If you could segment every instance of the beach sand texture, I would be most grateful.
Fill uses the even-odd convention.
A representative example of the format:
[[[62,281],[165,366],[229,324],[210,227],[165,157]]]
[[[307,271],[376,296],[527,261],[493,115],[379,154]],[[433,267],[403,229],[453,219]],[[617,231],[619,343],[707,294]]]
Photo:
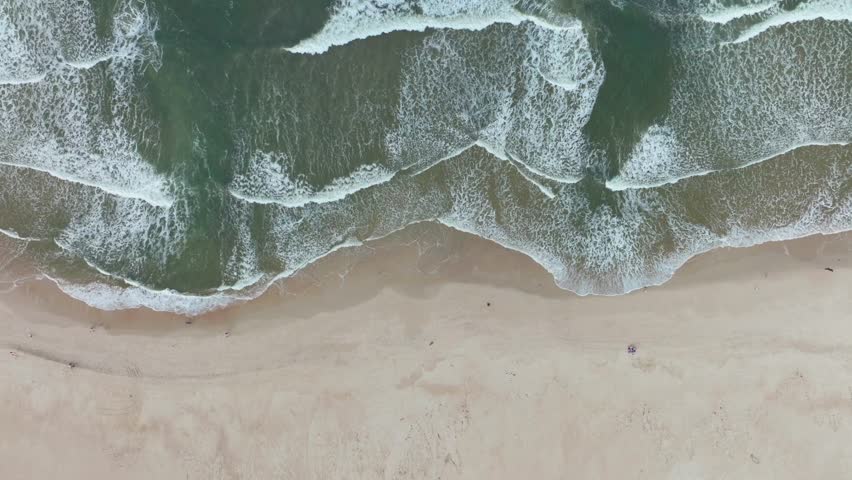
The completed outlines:
[[[0,297],[0,476],[4,479],[506,479],[631,478],[654,479],[852,479],[852,236],[844,234],[712,252],[693,259],[666,285],[618,297],[578,297],[553,287],[551,277],[526,257],[465,234],[449,234],[432,247],[373,245],[376,255],[335,254],[251,303],[191,320],[143,311],[104,313],[70,300],[46,282],[30,283]]]

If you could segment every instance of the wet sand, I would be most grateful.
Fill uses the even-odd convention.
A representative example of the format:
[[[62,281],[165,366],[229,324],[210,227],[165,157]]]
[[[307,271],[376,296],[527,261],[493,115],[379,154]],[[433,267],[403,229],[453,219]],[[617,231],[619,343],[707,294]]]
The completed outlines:
[[[667,284],[619,297],[579,297],[557,289],[548,274],[527,258],[471,236],[443,231],[420,243],[410,240],[423,234],[408,232],[355,253],[337,253],[250,303],[193,319],[144,311],[100,313],[66,297],[48,282],[30,282],[0,297],[0,470],[4,479],[273,479],[389,479],[646,478],[650,479],[781,478],[846,478],[852,475],[852,237],[845,234],[712,252],[693,259]]]

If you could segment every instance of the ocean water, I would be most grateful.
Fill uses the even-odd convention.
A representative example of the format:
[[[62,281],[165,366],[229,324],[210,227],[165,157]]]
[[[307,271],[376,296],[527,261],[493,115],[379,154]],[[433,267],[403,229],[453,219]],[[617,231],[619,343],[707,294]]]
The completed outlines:
[[[581,294],[619,294],[666,281],[690,256],[723,246],[739,246],[852,229],[852,0],[0,0],[0,237],[69,295],[102,309],[147,308],[193,315],[256,297],[272,284],[331,252],[386,236],[414,223],[432,222],[477,235],[528,255],[549,271],[559,287]]]

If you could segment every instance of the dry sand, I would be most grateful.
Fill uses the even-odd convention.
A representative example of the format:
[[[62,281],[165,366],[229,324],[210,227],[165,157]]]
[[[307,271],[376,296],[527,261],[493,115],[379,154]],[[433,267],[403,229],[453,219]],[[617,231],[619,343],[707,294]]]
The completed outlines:
[[[63,479],[636,479],[852,479],[852,236],[847,234],[708,253],[689,262],[668,285],[620,297],[580,298],[556,289],[547,275],[527,258],[465,235],[449,234],[427,248],[413,243],[407,247],[375,246],[371,257],[337,254],[254,302],[192,320],[140,311],[107,314],[71,301],[45,282],[30,283],[0,297],[0,479]]]

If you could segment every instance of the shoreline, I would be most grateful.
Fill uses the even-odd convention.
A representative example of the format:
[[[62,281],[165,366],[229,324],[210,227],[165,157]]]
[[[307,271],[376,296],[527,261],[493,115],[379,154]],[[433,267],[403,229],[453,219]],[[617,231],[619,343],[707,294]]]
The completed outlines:
[[[665,283],[613,296],[594,295],[582,296],[558,287],[547,270],[525,254],[481,237],[440,225],[421,224],[356,249],[336,251],[307,266],[291,277],[279,280],[258,297],[197,316],[155,311],[145,308],[109,311],[95,308],[66,294],[50,279],[34,278],[0,296],[0,313],[12,314],[14,320],[93,331],[100,329],[111,335],[148,337],[229,335],[236,329],[254,330],[271,329],[316,317],[334,317],[362,307],[388,291],[414,302],[427,304],[438,300],[447,289],[464,288],[484,291],[495,297],[507,293],[526,297],[531,301],[587,310],[602,310],[604,315],[619,314],[649,293],[661,298],[685,290],[703,290],[715,284],[759,283],[770,274],[804,274],[818,281],[830,280],[829,273],[852,274],[852,231],[828,235],[817,234],[788,241],[769,242],[750,247],[723,247],[693,256]]]
[[[852,441],[852,232],[712,251],[690,259],[668,283],[615,297],[581,297],[555,287],[549,274],[528,257],[467,234],[430,229],[430,238],[413,231],[369,247],[374,254],[339,251],[247,303],[194,318],[145,311],[102,312],[67,297],[51,284],[37,281],[0,298],[0,419],[8,432],[0,442],[0,461],[13,478],[294,478],[556,478],[568,470],[583,478],[821,478],[842,477],[852,471],[852,457],[842,447]]]
[[[317,285],[317,275],[327,279],[336,275],[341,279],[339,286],[327,281],[332,289],[343,285],[343,279],[354,268],[364,269],[364,263],[376,263],[384,267],[366,266],[367,270],[393,269],[375,252],[384,252],[393,264],[399,259],[409,267],[406,272],[397,271],[394,282],[405,282],[409,289],[434,288],[437,283],[478,283],[491,286],[511,288],[549,298],[616,298],[629,296],[652,289],[665,288],[684,274],[688,277],[679,281],[692,281],[695,276],[693,264],[710,264],[706,257],[725,256],[734,251],[757,252],[770,251],[778,247],[816,245],[821,249],[838,242],[852,243],[852,230],[829,234],[817,233],[786,240],[773,240],[749,246],[731,246],[717,247],[691,256],[672,273],[668,280],[612,295],[595,294],[581,295],[558,286],[546,268],[525,253],[480,236],[439,223],[421,222],[363,244],[344,249],[335,249],[298,270],[292,276],[275,279],[258,296],[226,305],[198,315],[153,310],[148,307],[108,310],[97,308],[64,292],[56,282],[28,269],[11,277],[26,275],[23,279],[0,279],[15,286],[0,292],[0,304],[14,304],[16,308],[34,309],[45,308],[48,315],[61,311],[63,316],[77,318],[85,322],[94,317],[102,322],[115,322],[126,317],[141,321],[168,322],[205,322],[244,316],[252,317],[255,304],[282,301],[289,304],[291,299],[282,297],[281,292],[291,292],[284,296],[289,297],[305,290],[308,284],[322,288],[329,285]],[[495,259],[497,263],[509,261],[512,269],[520,269],[528,278],[517,281],[507,280],[504,266],[488,269],[486,265]],[[428,255],[406,251],[411,244],[418,244],[418,249],[428,251]],[[371,280],[373,291],[390,286]],[[443,268],[447,262],[453,263],[449,269]],[[426,272],[421,268],[420,263],[425,263]],[[435,260],[433,252],[439,252]]]

